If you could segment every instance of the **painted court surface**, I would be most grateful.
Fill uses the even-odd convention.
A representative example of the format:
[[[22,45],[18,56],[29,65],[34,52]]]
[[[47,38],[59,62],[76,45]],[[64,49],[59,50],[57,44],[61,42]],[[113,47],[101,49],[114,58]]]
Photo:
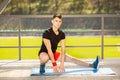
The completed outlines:
[[[37,60],[23,60],[19,61],[15,60],[0,60],[0,80],[120,80],[120,59],[103,59],[105,60],[101,60],[100,63],[100,68],[109,68],[113,70],[116,74],[108,75],[90,75],[86,74],[74,75],[61,75],[45,76],[33,76],[29,75],[31,74],[31,69],[34,68],[38,68],[39,66],[39,61]],[[65,67],[66,69],[70,68],[74,69],[75,68],[86,68],[86,67],[72,63],[68,62],[65,62]],[[46,67],[47,69],[51,69],[51,64],[49,61],[47,65],[46,63]],[[90,60],[83,59],[86,61],[90,63],[94,60],[92,59],[88,59]],[[59,65],[59,62],[58,63]]]

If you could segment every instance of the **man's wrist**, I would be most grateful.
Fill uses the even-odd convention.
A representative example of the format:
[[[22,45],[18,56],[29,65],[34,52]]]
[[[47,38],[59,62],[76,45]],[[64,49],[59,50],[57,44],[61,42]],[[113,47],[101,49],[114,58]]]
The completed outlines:
[[[57,66],[57,63],[56,62],[52,62],[53,67]]]

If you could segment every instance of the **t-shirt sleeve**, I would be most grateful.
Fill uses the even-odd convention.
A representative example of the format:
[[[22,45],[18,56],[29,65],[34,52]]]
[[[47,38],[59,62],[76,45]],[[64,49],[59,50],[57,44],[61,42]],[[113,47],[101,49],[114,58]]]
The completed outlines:
[[[62,32],[61,39],[65,39],[65,34],[66,33]]]
[[[48,30],[47,30],[43,33],[42,38],[50,39],[50,35],[48,34],[50,34]]]

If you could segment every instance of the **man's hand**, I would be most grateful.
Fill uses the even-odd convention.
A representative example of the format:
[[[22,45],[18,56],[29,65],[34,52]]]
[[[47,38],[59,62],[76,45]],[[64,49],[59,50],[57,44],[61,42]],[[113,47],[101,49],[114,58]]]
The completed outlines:
[[[57,66],[54,66],[53,68],[53,72],[56,74],[58,74],[59,71],[58,70]]]
[[[62,64],[60,64],[60,68],[59,66],[60,72],[65,72],[64,65]]]

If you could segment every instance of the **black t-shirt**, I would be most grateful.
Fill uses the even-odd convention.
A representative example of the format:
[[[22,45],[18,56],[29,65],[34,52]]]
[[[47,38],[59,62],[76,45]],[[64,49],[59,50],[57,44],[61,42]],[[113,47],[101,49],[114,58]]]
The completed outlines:
[[[55,34],[52,28],[52,27],[47,30],[45,31],[44,32],[42,36],[42,38],[49,39],[51,44],[52,51],[53,53],[56,52],[57,46],[60,40],[65,39],[65,36],[64,31],[63,33],[60,29],[59,31],[58,29],[59,33],[58,35]],[[39,55],[41,52],[45,52],[48,53],[47,49],[43,41],[42,40],[41,50],[40,48]]]

